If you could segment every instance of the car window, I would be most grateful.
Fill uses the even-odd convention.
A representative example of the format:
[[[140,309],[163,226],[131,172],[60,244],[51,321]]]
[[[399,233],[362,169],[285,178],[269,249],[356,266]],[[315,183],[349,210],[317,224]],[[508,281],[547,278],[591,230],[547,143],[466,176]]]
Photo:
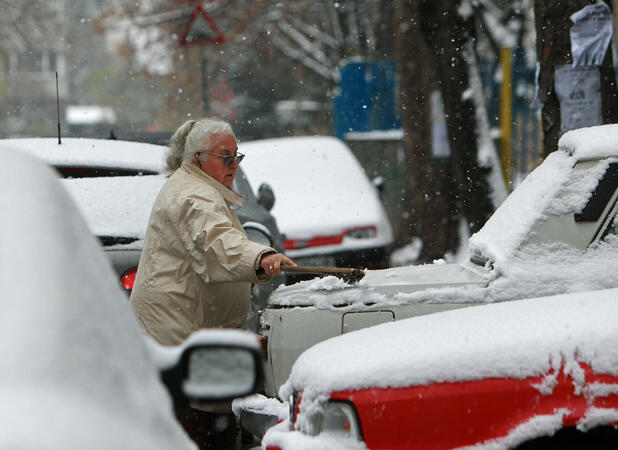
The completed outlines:
[[[603,212],[618,186],[618,163],[610,163],[603,177],[599,181],[596,187],[585,206],[580,212],[575,214],[575,222],[596,222]]]
[[[140,175],[157,175],[156,171],[147,170],[141,169],[121,168],[97,167],[87,166],[56,166],[55,168],[63,178],[80,178],[103,177],[137,176]]]

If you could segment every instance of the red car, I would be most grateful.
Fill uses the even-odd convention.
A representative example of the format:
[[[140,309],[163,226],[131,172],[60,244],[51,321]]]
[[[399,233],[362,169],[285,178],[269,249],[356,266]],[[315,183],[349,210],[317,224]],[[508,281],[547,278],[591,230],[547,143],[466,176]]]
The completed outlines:
[[[268,450],[283,450],[300,448],[443,449],[470,447],[477,449],[618,448],[618,323],[618,288],[507,302],[456,310],[380,325],[346,334],[318,344],[301,354],[280,394],[290,402],[291,418],[267,431],[262,444]]]

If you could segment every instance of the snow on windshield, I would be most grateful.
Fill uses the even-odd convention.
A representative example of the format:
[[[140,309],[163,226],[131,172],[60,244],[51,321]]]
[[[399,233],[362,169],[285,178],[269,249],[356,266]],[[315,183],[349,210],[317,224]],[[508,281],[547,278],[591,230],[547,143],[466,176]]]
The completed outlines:
[[[532,299],[461,309],[393,322],[360,330],[324,341],[307,350],[298,358],[287,381],[280,390],[280,397],[285,399],[295,390],[303,389],[303,402],[317,400],[330,392],[350,389],[400,387],[438,382],[453,382],[495,377],[508,377],[521,378],[546,374],[578,361],[586,363],[599,373],[618,374],[618,347],[614,344],[618,338],[618,329],[615,324],[615,318],[618,313],[618,289]]]
[[[87,178],[75,179],[64,179],[62,182],[86,219],[91,230],[96,236],[114,236],[131,237],[139,239],[144,238],[151,210],[157,195],[166,181],[166,177],[162,175],[146,175],[144,176]]]
[[[529,175],[492,215],[480,231],[474,234],[469,241],[471,252],[476,250],[489,259],[501,270],[509,264],[512,256],[531,236],[535,224],[548,218],[549,215],[560,215],[577,212],[582,210],[600,178],[605,173],[610,160],[602,160],[589,168],[577,171],[572,170],[578,159],[562,151],[557,151],[549,155],[544,162]]]
[[[107,260],[51,168],[18,151],[4,150],[0,174],[0,207],[3,211],[0,280],[2,288],[3,312],[0,316],[0,385],[2,389],[0,442],[7,448],[40,448],[43,442],[47,448],[87,448],[98,449],[121,448],[194,448],[173,418],[170,400],[147,353],[139,328]]]

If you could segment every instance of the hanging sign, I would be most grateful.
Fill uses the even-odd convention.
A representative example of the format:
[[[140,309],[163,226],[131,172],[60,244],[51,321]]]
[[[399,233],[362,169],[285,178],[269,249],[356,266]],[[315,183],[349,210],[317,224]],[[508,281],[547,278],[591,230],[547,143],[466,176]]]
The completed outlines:
[[[569,16],[573,23],[570,31],[571,45],[571,51],[574,67],[585,66],[601,65],[606,53],[612,37],[613,32],[612,13],[608,5],[603,2],[599,2],[585,7]]]
[[[601,84],[599,68],[595,66],[581,67],[573,67],[569,64],[555,67],[555,91],[560,102],[561,124],[561,132],[579,128],[598,125],[602,123],[601,94],[600,90]]]

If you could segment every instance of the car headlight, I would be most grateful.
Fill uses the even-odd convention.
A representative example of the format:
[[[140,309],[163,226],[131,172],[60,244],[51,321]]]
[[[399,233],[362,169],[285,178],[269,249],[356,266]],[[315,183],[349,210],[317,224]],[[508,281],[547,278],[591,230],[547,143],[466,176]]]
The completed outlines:
[[[360,426],[355,408],[352,403],[341,401],[330,401],[323,405],[322,411],[313,415],[310,420],[310,434],[316,435],[322,433],[327,433],[333,437],[351,439],[358,441],[363,441],[362,430]]]

